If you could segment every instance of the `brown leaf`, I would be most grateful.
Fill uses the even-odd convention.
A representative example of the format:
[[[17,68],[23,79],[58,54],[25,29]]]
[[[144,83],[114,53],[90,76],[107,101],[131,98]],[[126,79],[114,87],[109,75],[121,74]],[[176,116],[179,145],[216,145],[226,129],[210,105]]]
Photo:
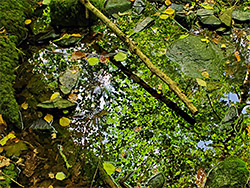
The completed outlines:
[[[237,51],[236,50],[234,54],[237,60],[238,63],[241,59],[239,55],[239,52]]]
[[[197,172],[196,179],[195,184],[196,182],[197,187],[199,188],[203,187],[206,181],[206,173],[201,167]]]
[[[78,60],[84,57],[86,57],[86,54],[83,52],[77,51],[79,52],[73,52],[71,56],[72,60]]]

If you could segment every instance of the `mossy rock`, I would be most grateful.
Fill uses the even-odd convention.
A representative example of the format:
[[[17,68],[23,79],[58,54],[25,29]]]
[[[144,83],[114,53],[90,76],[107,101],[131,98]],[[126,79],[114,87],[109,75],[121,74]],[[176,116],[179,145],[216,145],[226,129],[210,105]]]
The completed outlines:
[[[250,173],[247,168],[246,163],[242,160],[236,157],[229,157],[222,162],[217,165],[210,173],[208,176],[207,181],[205,185],[205,188],[238,188],[245,187],[248,181],[250,174]]]

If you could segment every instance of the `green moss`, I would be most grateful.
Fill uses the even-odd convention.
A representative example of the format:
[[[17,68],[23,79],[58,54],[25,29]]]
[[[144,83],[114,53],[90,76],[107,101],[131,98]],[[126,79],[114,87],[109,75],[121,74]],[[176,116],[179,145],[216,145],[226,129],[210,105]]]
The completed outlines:
[[[229,157],[222,162],[217,165],[211,172],[208,177],[205,188],[231,188],[244,187],[248,181],[248,179],[250,175],[250,173],[247,168],[246,163],[242,160],[236,157]]]

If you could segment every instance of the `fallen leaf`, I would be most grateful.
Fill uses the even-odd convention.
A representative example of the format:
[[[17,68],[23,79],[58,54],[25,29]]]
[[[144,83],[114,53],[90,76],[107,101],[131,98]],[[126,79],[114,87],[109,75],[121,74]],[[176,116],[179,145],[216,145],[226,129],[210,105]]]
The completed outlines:
[[[207,72],[202,72],[202,76],[208,78],[209,78],[209,73]]]
[[[23,151],[28,149],[28,148],[24,142],[22,141],[17,142],[19,143],[12,144],[4,147],[5,152],[6,150],[6,154],[9,158],[10,157],[14,155],[18,157],[21,153]]]
[[[4,149],[4,147],[0,147],[0,153],[2,153]]]
[[[165,4],[168,6],[171,5],[171,1],[169,0],[165,0]]]
[[[21,104],[21,108],[25,109],[24,110],[28,109],[28,104],[29,103],[25,102]]]
[[[109,59],[109,57],[107,56],[102,56],[98,58],[100,59],[99,60],[100,62],[105,64],[108,65]]]
[[[196,78],[197,83],[201,86],[205,86],[204,87],[206,86],[206,82],[203,80],[199,78]]]
[[[108,175],[110,175],[114,173],[116,168],[115,167],[114,165],[108,162],[104,162],[103,164],[103,168],[104,168]]]
[[[0,140],[0,143],[3,147],[9,139],[12,139],[16,137],[13,133],[9,133],[9,134]]]
[[[222,44],[221,47],[221,49],[223,49],[227,48],[225,44]]]
[[[171,16],[165,14],[161,14],[160,17],[162,19],[167,19]]]
[[[239,52],[237,51],[236,50],[234,54],[237,60],[238,63],[241,59],[239,55]]]
[[[49,114],[47,114],[44,118],[44,120],[48,122],[48,123],[52,121],[53,119],[53,115]]]
[[[51,172],[47,175],[52,179],[54,179],[55,178],[54,173]]]
[[[116,168],[115,171],[120,173],[122,170],[121,168]]]
[[[29,25],[32,21],[31,19],[26,19],[25,21],[25,25]]]
[[[61,181],[65,179],[66,177],[66,175],[62,172],[57,172],[56,176],[55,177],[56,179]]]
[[[10,159],[3,156],[0,156],[0,168],[7,166],[11,165],[10,164]]]
[[[204,38],[200,40],[203,42],[209,43],[210,42],[208,38]]]
[[[52,94],[50,98],[50,101],[52,101],[60,96],[60,93],[58,92],[56,92]]]
[[[59,123],[60,125],[64,127],[64,126],[68,126],[70,124],[71,120],[69,118],[63,117],[61,119],[60,117]]]
[[[212,41],[217,44],[219,43],[219,39],[215,38],[213,38]]]
[[[197,172],[195,184],[196,184],[198,188],[202,188],[205,184],[206,180],[206,173],[205,172],[201,167]]]
[[[167,14],[168,15],[173,15],[175,12],[175,10],[169,7],[169,8],[166,9],[163,13]]]
[[[73,37],[81,37],[81,34],[77,33],[72,34]]]
[[[77,101],[78,97],[78,95],[73,93],[70,93],[68,97],[71,102],[73,102]]]
[[[123,61],[127,59],[127,54],[123,52],[118,52],[114,57],[115,60],[118,61]]]
[[[98,64],[99,63],[99,59],[96,57],[89,57],[91,58],[87,58],[89,59],[87,60],[90,66],[91,64],[92,66]]]
[[[84,57],[86,57],[86,54],[84,52],[78,51],[77,52],[73,52],[71,55],[72,60],[78,60]]]
[[[138,128],[137,126],[134,130],[134,132],[139,132],[142,128],[140,125]]]

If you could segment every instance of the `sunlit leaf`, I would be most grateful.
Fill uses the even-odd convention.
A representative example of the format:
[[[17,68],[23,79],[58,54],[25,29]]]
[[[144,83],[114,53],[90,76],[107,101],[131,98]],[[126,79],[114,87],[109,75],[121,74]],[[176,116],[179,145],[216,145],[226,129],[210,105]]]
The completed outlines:
[[[205,171],[201,168],[197,171],[196,179],[195,184],[196,182],[197,187],[200,188],[204,187],[206,180],[206,175]]]
[[[87,59],[89,60],[88,61],[89,65],[93,65],[91,66],[98,64],[99,63],[99,59],[96,57],[91,57]]]
[[[43,4],[46,5],[48,5],[49,4],[51,0],[43,0]]]
[[[25,25],[29,25],[32,21],[31,19],[26,19],[25,21]]]
[[[209,78],[209,73],[207,72],[202,72],[202,76],[208,78]]]
[[[241,59],[239,55],[239,52],[237,51],[236,50],[234,54],[237,60],[238,63]]]
[[[53,115],[49,114],[45,114],[47,115],[44,117],[44,120],[48,122],[48,123],[52,121],[53,119]]]
[[[223,49],[227,48],[225,44],[222,44],[221,47]]]
[[[181,39],[185,38],[189,36],[189,34],[184,34],[186,35],[182,35],[178,38]]]
[[[210,42],[209,39],[205,38],[202,38],[201,41],[204,42],[209,43]]]
[[[61,181],[65,179],[66,177],[66,175],[62,172],[57,172],[56,176],[55,177],[56,179]]]
[[[108,175],[110,175],[114,173],[116,168],[115,167],[114,165],[108,162],[104,162],[103,164],[103,168],[104,168]]]
[[[160,17],[162,19],[167,19],[171,16],[165,14],[161,14]]]
[[[70,124],[71,120],[69,118],[63,117],[61,119],[60,117],[59,124],[62,126],[68,126]]]
[[[52,94],[50,98],[50,101],[52,101],[60,96],[60,93],[58,92],[56,92]]]
[[[127,58],[127,54],[123,52],[118,52],[114,57],[115,60],[118,61],[123,61]]]
[[[28,109],[28,104],[29,103],[25,102],[21,104],[21,108],[25,109],[24,110]]]
[[[165,4],[168,6],[171,5],[171,1],[169,0],[165,0]]]
[[[175,10],[169,7],[169,8],[166,9],[163,13],[167,14],[168,15],[173,15],[175,12]]]
[[[79,33],[75,33],[71,35],[74,37],[81,37],[81,34]]]
[[[201,86],[205,86],[204,87],[206,86],[206,82],[203,80],[199,78],[196,78],[197,83]]]
[[[77,52],[73,52],[71,56],[72,60],[78,60],[84,57],[86,57],[86,54],[84,52],[78,51]]]

